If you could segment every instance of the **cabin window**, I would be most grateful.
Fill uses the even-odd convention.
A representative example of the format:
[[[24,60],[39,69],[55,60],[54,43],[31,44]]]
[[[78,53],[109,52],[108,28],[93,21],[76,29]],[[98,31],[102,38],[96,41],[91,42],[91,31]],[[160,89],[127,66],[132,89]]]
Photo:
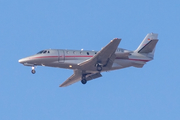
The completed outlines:
[[[89,55],[89,52],[87,52],[87,55]]]
[[[97,54],[97,52],[94,53]]]
[[[70,53],[68,52],[70,51],[66,51],[66,54]]]
[[[50,51],[47,52],[50,53]]]
[[[44,53],[48,52],[46,51],[46,50],[42,52]]]
[[[74,52],[73,50],[73,54],[76,54],[75,50]]]
[[[82,54],[82,52],[79,53]]]

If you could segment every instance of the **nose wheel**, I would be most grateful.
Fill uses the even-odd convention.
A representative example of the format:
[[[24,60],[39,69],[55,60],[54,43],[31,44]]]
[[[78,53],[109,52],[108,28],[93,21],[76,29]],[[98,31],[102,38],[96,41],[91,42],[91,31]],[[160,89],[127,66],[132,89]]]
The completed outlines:
[[[31,73],[34,74],[36,73],[35,68],[33,65],[32,68]]]

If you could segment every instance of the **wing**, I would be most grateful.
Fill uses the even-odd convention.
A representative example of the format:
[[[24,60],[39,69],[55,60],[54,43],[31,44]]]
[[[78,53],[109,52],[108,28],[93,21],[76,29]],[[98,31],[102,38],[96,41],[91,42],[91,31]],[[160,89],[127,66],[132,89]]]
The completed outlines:
[[[93,57],[90,59],[82,63],[78,64],[81,68],[83,70],[89,70],[96,71],[96,64],[101,64],[103,66],[103,70],[110,69],[116,56],[115,54],[114,54],[121,40],[122,39],[116,39],[118,38],[111,40],[111,42],[107,45]]]
[[[74,70],[74,74],[70,77],[63,83],[58,87],[65,87],[79,81],[82,79],[82,75],[82,71],[80,70],[76,70],[78,69]],[[86,74],[86,80],[89,81],[93,79],[95,79],[102,76],[99,72],[95,73],[83,73],[84,74]]]
[[[59,87],[65,87],[74,83],[80,81],[82,76],[82,72],[81,71],[76,69],[75,71],[74,69],[74,74],[68,78],[65,82],[60,85]]]

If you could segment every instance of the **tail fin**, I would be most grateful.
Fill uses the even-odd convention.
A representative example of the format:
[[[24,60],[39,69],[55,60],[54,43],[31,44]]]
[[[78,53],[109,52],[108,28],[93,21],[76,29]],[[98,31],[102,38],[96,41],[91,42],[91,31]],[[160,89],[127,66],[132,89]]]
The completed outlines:
[[[147,34],[146,36],[139,46],[135,51],[135,52],[142,53],[151,53],[149,54],[154,55],[155,49],[155,47],[158,41],[157,36],[158,38],[158,34],[152,33]]]

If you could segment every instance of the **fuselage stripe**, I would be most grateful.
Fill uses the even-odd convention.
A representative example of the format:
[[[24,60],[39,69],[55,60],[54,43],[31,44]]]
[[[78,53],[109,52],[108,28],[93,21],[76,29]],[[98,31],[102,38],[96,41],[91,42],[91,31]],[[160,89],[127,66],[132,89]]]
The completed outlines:
[[[63,56],[66,57],[94,57],[92,56]],[[63,57],[62,55],[61,57]]]
[[[149,60],[137,59],[130,59],[128,60],[138,61],[142,61],[147,62],[151,60]]]
[[[40,58],[56,58],[60,56],[40,56],[38,57],[33,57],[29,59]]]
[[[93,57],[93,56],[39,56],[39,57],[33,57],[29,59],[37,59],[37,58],[58,58],[58,57],[64,57],[64,58],[74,58],[77,57],[77,58],[80,58],[80,57]],[[132,61],[144,61],[144,62],[147,62],[151,60],[143,60],[143,59],[128,59],[128,60],[132,60]],[[116,59],[119,59],[119,58],[116,58]],[[126,59],[127,60],[127,59]]]
[[[37,57],[33,57],[29,59],[40,58],[52,58],[65,57],[94,57],[92,56],[41,56]]]

